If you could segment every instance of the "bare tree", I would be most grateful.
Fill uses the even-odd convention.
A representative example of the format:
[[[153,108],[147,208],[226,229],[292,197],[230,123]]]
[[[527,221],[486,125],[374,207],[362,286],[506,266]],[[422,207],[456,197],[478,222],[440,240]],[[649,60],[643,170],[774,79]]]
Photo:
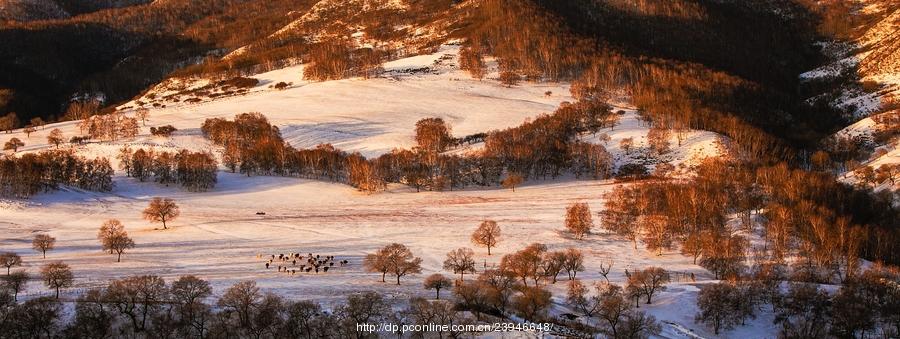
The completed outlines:
[[[544,314],[544,313],[551,302],[551,293],[543,288],[536,286],[531,287],[522,287],[522,293],[513,300],[513,307],[523,318],[535,321],[539,320]]]
[[[443,151],[452,143],[451,129],[449,125],[445,123],[443,119],[439,118],[427,118],[419,120],[416,124],[415,134],[415,139],[420,148],[428,152],[438,153]]]
[[[389,305],[380,294],[372,291],[348,295],[346,304],[338,308],[337,312],[341,318],[346,320],[345,325],[349,327],[346,331],[353,333],[355,338],[360,339],[369,337],[370,333],[366,332],[362,332],[358,330],[356,324],[370,324],[378,321],[384,319],[387,314],[391,312]]]
[[[601,305],[601,300],[599,295],[589,295],[589,290],[580,280],[571,280],[568,284],[566,300],[568,304],[580,312],[587,317],[593,317],[598,311]]]
[[[451,280],[443,275],[438,273],[429,276],[425,279],[423,284],[426,289],[434,289],[436,292],[436,299],[440,300],[440,291],[443,289],[447,289],[452,288],[453,284]]]
[[[129,237],[122,224],[117,219],[111,219],[104,223],[101,227],[98,233],[98,238],[101,242],[103,249],[117,254],[117,262],[121,262],[121,256],[126,250],[134,247],[135,245],[134,241]]]
[[[148,118],[150,113],[149,109],[142,107],[137,109],[135,113],[135,117],[141,121],[142,125],[146,126],[146,121]]]
[[[22,262],[21,257],[17,253],[13,252],[5,252],[0,254],[0,265],[1,265],[7,268],[7,275],[11,274],[10,273],[11,267],[16,266],[21,266]]]
[[[170,290],[171,299],[176,302],[181,321],[194,330],[190,333],[193,333],[200,337],[207,331],[206,324],[209,313],[209,306],[204,303],[204,299],[208,298],[212,293],[212,289],[209,282],[192,275],[181,276],[181,277],[172,283]]]
[[[128,249],[135,247],[134,241],[128,236],[126,232],[121,233],[108,239],[104,245],[117,254],[117,262],[121,262],[121,255]]]
[[[385,282],[386,275],[390,270],[390,266],[386,260],[386,256],[385,249],[383,248],[375,253],[371,253],[366,255],[363,261],[363,265],[367,271],[381,273],[382,275],[382,282]]]
[[[24,289],[30,277],[24,270],[19,270],[3,277],[2,276],[3,287],[13,292],[14,301],[17,301],[17,296],[19,292]]]
[[[582,239],[585,235],[590,233],[593,223],[590,210],[587,203],[574,203],[567,208],[565,224],[566,228],[574,235],[576,239]]]
[[[59,299],[59,293],[61,288],[70,287],[74,281],[74,276],[69,266],[61,261],[55,261],[57,262],[52,262],[45,265],[41,268],[41,275],[46,285],[50,288],[55,289],[56,293],[56,299]]]
[[[443,264],[444,269],[460,274],[460,280],[464,280],[464,274],[468,272],[475,274],[475,263],[473,250],[466,248],[458,248],[447,253],[446,259]]]
[[[23,132],[26,134],[26,138],[30,138],[30,134],[34,133],[36,130],[37,129],[33,126],[30,126],[30,125],[23,128]]]
[[[19,147],[23,147],[26,145],[19,139],[14,137],[10,139],[4,144],[4,150],[12,150],[14,154],[15,153],[17,152]]]
[[[670,151],[670,143],[669,141],[671,133],[670,129],[664,128],[660,128],[655,126],[651,128],[647,136],[648,143],[653,151],[658,155],[664,155]]]
[[[699,311],[696,315],[695,320],[706,324],[712,327],[717,336],[722,329],[730,329],[739,324],[742,318],[735,302],[740,292],[732,285],[728,283],[718,283],[704,286],[697,295],[697,306]]]
[[[61,130],[57,128],[55,128],[48,134],[47,139],[47,143],[52,144],[58,149],[60,144],[62,144],[65,140]]]
[[[603,276],[607,283],[609,283],[608,275],[611,271],[612,268],[614,264],[614,260],[612,258],[608,257],[603,259],[600,262],[600,269],[599,273]]]
[[[391,272],[396,276],[397,284],[399,286],[401,277],[411,274],[416,274],[421,272],[421,265],[422,259],[414,256],[410,250],[404,245],[398,243],[394,243],[385,247],[385,259],[390,272]]]
[[[547,249],[545,245],[538,243],[533,243],[524,249],[512,254],[505,255],[501,260],[500,269],[516,276],[521,279],[523,285],[528,286],[527,279],[532,278],[536,286],[541,276],[541,265],[544,258],[543,256]]]
[[[500,82],[507,87],[511,87],[517,85],[521,79],[520,75],[512,71],[502,71],[499,76]]]
[[[506,178],[500,184],[505,188],[511,189],[514,193],[516,188],[524,182],[524,178],[519,174],[514,172],[508,174]]]
[[[658,292],[658,291],[665,290],[665,284],[670,281],[670,276],[668,272],[661,268],[657,267],[650,267],[643,270],[637,270],[628,277],[628,284],[631,289],[646,297],[646,303],[650,304],[652,300],[652,296]]]
[[[556,284],[559,273],[564,269],[566,258],[566,254],[562,251],[554,251],[545,253],[541,263],[541,269],[544,277],[550,278],[552,284]]]
[[[644,313],[635,310],[628,298],[628,293],[618,286],[613,284],[597,284],[596,287],[600,302],[596,315],[600,322],[600,333],[609,338],[647,338],[659,333],[661,329],[655,318]]]
[[[31,127],[32,126],[36,128],[40,128],[44,126],[45,124],[44,120],[43,119],[39,117],[35,117],[30,120]]]
[[[152,222],[162,222],[164,229],[167,229],[166,222],[176,219],[180,214],[180,208],[172,199],[168,198],[154,197],[147,208],[143,212],[143,217]]]
[[[129,277],[112,281],[107,288],[106,300],[129,319],[135,332],[142,332],[147,329],[148,321],[162,309],[162,303],[168,299],[169,291],[163,278],[153,275],[145,275]]]
[[[481,224],[472,234],[471,241],[475,244],[479,246],[487,247],[489,256],[491,253],[490,249],[498,244],[501,230],[496,221],[490,220],[484,220]]]
[[[584,271],[584,256],[581,251],[575,248],[569,248],[564,252],[563,261],[563,269],[568,273],[569,280],[573,280],[576,278],[577,272]]]
[[[124,226],[119,220],[115,219],[109,219],[101,225],[98,231],[97,238],[101,243],[105,243],[105,240],[124,232]],[[104,249],[111,251],[108,253],[113,254],[113,250],[108,248],[104,244]]]
[[[32,244],[33,249],[42,253],[44,260],[46,257],[46,252],[54,248],[56,239],[47,234],[39,234],[34,237]]]
[[[625,138],[621,140],[620,141],[619,146],[626,154],[630,154],[634,145],[634,141],[631,137],[629,138]]]
[[[263,296],[259,289],[254,281],[243,281],[235,284],[226,290],[222,297],[218,300],[217,305],[222,308],[228,313],[237,315],[240,327],[249,327],[254,308],[259,304]]]

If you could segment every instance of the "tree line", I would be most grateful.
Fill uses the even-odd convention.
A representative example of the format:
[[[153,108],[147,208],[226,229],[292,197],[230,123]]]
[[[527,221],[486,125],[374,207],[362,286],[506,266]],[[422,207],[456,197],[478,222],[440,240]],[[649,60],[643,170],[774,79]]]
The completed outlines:
[[[745,271],[746,258],[783,263],[793,262],[797,280],[826,282],[847,280],[860,271],[860,258],[892,264],[897,264],[898,212],[890,196],[857,189],[839,182],[831,174],[793,169],[784,164],[755,168],[717,160],[711,160],[699,165],[696,177],[686,180],[655,181],[627,187],[618,187],[608,194],[601,216],[603,227],[634,242],[636,248],[639,239],[648,249],[659,252],[678,249],[722,279]],[[751,247],[747,239],[757,235],[763,240],[762,244]],[[738,217],[738,225],[727,223],[733,214]]]
[[[119,150],[117,157],[120,162],[120,169],[125,171],[126,175],[138,179],[141,183],[150,179],[163,185],[178,184],[189,191],[198,192],[203,192],[214,188],[217,182],[218,163],[213,155],[207,152],[193,152],[186,150],[181,150],[175,153],[171,152],[139,149],[133,150],[129,146],[125,146]]]
[[[223,148],[223,164],[232,171],[250,175],[272,175],[295,176],[344,182],[365,191],[374,192],[382,189],[390,182],[407,184],[417,189],[442,190],[466,187],[472,185],[490,186],[503,184],[513,188],[523,180],[552,177],[573,173],[578,177],[601,179],[609,178],[615,171],[610,155],[603,146],[578,141],[578,136],[585,133],[595,133],[602,128],[615,126],[618,118],[604,102],[594,101],[588,103],[565,104],[552,115],[543,115],[518,127],[460,138],[451,136],[451,127],[439,118],[426,118],[419,121],[415,128],[416,147],[409,149],[397,149],[373,159],[367,159],[357,153],[347,153],[326,144],[310,149],[296,149],[284,141],[277,127],[272,125],[261,113],[243,113],[230,120],[219,118],[206,119],[201,129],[204,136]],[[465,143],[477,142],[482,139],[486,145],[484,152],[472,155],[447,154],[446,151]]]
[[[37,153],[30,153],[19,156],[5,156],[0,159],[0,196],[20,198],[28,198],[39,193],[58,189],[60,185],[67,185],[87,190],[102,192],[110,192],[114,186],[112,179],[114,171],[106,158],[89,159],[76,155],[71,150],[50,150]]]

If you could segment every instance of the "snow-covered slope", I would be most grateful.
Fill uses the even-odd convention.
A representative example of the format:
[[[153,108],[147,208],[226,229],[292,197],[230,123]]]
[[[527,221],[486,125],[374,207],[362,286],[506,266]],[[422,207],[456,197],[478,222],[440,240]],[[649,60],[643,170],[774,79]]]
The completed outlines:
[[[502,240],[489,257],[483,248],[475,248],[479,271],[498,264],[501,257],[534,242],[546,243],[551,251],[575,246],[585,253],[586,270],[578,275],[586,285],[603,280],[598,271],[603,258],[613,258],[615,262],[610,278],[613,283],[625,284],[625,272],[656,265],[672,271],[696,274],[698,283],[707,282],[713,277],[675,250],[658,256],[640,246],[636,250],[628,240],[599,231],[583,240],[574,240],[563,231],[566,206],[575,201],[587,202],[594,212],[602,207],[602,194],[615,186],[604,181],[562,181],[527,185],[516,190],[489,190],[415,193],[409,188],[394,186],[386,193],[368,196],[343,185],[291,178],[242,176],[235,174],[220,174],[220,184],[210,192],[194,194],[119,177],[114,195],[68,191],[39,196],[29,202],[0,208],[0,247],[20,253],[30,273],[48,261],[63,260],[73,267],[77,285],[62,292],[66,300],[88,288],[104,285],[111,279],[138,274],[157,274],[169,281],[188,273],[211,281],[216,295],[235,282],[252,278],[265,290],[293,299],[309,299],[329,304],[340,301],[350,292],[376,290],[398,304],[413,296],[430,297],[434,292],[421,288],[423,278],[436,271],[450,275],[441,268],[446,253],[459,247],[473,247],[468,236],[484,218],[496,220],[502,228]],[[380,275],[365,272],[361,265],[363,255],[392,242],[404,243],[423,260],[423,273],[402,279],[402,286],[380,282]],[[697,288],[691,281],[676,280],[649,305],[641,305],[641,310],[705,337],[713,337],[710,331],[692,321]],[[330,255],[351,261],[347,267],[336,267],[327,273],[303,273],[292,276],[264,267],[265,260],[256,256],[294,252]],[[109,218],[120,219],[138,246],[126,252],[121,263],[115,263],[115,256],[102,252],[95,236],[100,223]],[[183,210],[180,218],[169,223],[169,231],[141,219],[140,211],[154,195],[174,198]],[[36,232],[46,232],[57,238],[57,247],[44,259],[31,249],[30,237]],[[564,302],[566,282],[564,278],[554,285],[546,284],[554,296],[553,314],[569,311]],[[770,317],[763,315],[735,332],[737,337],[751,329],[757,333],[773,333]],[[49,293],[40,283],[28,284],[25,299]],[[665,325],[667,335],[675,335],[670,325]]]
[[[836,77],[848,72],[854,72],[853,76],[865,85],[861,88],[851,87],[845,89],[834,103],[841,107],[852,108],[857,118],[863,118],[869,114],[877,112],[887,105],[897,103],[900,98],[900,3],[880,0],[853,0],[858,9],[856,15],[872,18],[873,22],[865,24],[856,40],[845,42],[823,42],[822,46],[828,54],[832,55],[837,61],[800,75],[805,79],[828,78]]]
[[[45,260],[63,260],[74,268],[77,285],[64,293],[68,299],[87,288],[106,284],[110,279],[137,274],[156,274],[170,280],[184,274],[194,274],[211,281],[217,294],[238,280],[255,279],[263,289],[297,299],[308,299],[330,304],[355,291],[376,290],[399,304],[414,296],[428,296],[432,292],[421,289],[421,279],[431,273],[440,271],[446,252],[459,247],[471,247],[468,234],[485,218],[497,220],[503,229],[502,241],[491,257],[478,250],[479,270],[498,264],[500,257],[534,242],[546,243],[551,250],[577,247],[586,254],[586,271],[578,276],[587,283],[600,282],[599,258],[613,257],[617,265],[609,279],[622,285],[626,271],[654,265],[685,274],[694,273],[701,284],[711,279],[705,271],[677,252],[653,254],[613,235],[598,232],[582,242],[571,238],[562,229],[566,206],[575,201],[586,201],[595,212],[602,207],[602,195],[615,185],[609,181],[577,181],[570,179],[530,182],[514,191],[495,188],[416,193],[408,187],[394,184],[381,194],[365,195],[346,185],[280,177],[250,177],[222,172],[217,186],[207,193],[190,193],[153,183],[140,183],[119,173],[114,178],[117,188],[111,193],[91,193],[68,188],[29,200],[0,202],[0,247],[22,253],[31,272],[46,261],[31,253],[29,240],[35,232],[47,232],[57,238],[57,247]],[[120,107],[122,114],[135,114],[140,101],[151,112],[137,139],[93,143],[73,148],[87,157],[105,156],[112,160],[122,145],[163,149],[217,150],[199,132],[205,118],[230,118],[242,112],[262,112],[281,130],[286,140],[298,148],[327,143],[372,157],[399,147],[412,147],[415,121],[428,117],[440,117],[450,123],[456,137],[515,126],[540,114],[554,112],[564,101],[572,101],[567,83],[524,83],[509,88],[499,83],[496,62],[490,60],[488,77],[481,81],[472,79],[456,65],[458,45],[443,45],[438,52],[388,62],[377,78],[314,82],[302,81],[302,65],[255,75],[259,83],[244,92],[219,92],[214,98],[191,91],[217,82],[209,79],[171,79],[149,90],[145,95]],[[712,336],[707,329],[692,322],[693,311],[684,312],[685,305],[693,305],[698,289],[693,281],[676,281],[651,304],[641,307],[663,322],[666,337]],[[629,162],[647,162],[647,127],[626,103],[617,103],[613,110],[623,112],[617,127],[582,137],[584,141],[605,144],[620,165]],[[364,272],[360,262],[365,254],[391,242],[405,243],[423,260],[424,274],[406,278],[401,286],[380,283],[377,275]],[[289,275],[265,268],[262,256],[294,251],[336,256],[351,263],[326,273]],[[673,133],[671,152],[659,159],[676,164],[689,164],[721,153],[715,133],[685,130],[681,145]],[[95,236],[98,225],[108,218],[119,218],[138,245],[119,262],[99,249]],[[163,231],[141,219],[140,210],[155,196],[172,197],[181,206],[182,216]],[[57,127],[68,137],[78,135],[78,122],[63,122],[40,128],[29,137],[21,130],[0,135],[0,144],[15,136],[25,141],[24,153],[50,148],[45,137]],[[567,312],[564,281],[548,287],[554,295],[553,315]],[[770,319],[763,316],[737,332],[773,333]],[[150,136],[149,127],[172,124],[179,129],[170,139]],[[47,293],[39,284],[31,284],[24,297],[29,298]],[[626,153],[618,145],[624,138],[634,138],[634,150]],[[286,89],[273,88],[284,81]]]
[[[525,83],[511,87],[502,86],[497,80],[496,62],[488,62],[491,71],[483,81],[475,80],[455,65],[459,46],[445,44],[438,52],[388,62],[384,66],[385,72],[378,77],[370,79],[355,78],[335,81],[311,82],[301,80],[303,65],[252,76],[260,83],[244,93],[235,92],[213,98],[191,91],[213,82],[206,79],[170,79],[153,88],[144,96],[119,107],[124,114],[134,114],[140,102],[149,109],[149,118],[137,139],[114,142],[89,143],[81,152],[89,156],[102,156],[113,158],[123,144],[171,149],[216,150],[200,133],[200,127],[207,118],[230,118],[243,112],[260,112],[267,116],[273,124],[279,127],[286,141],[298,148],[310,148],[326,142],[346,151],[357,151],[370,158],[389,152],[395,148],[411,148],[414,144],[413,135],[415,123],[422,118],[440,117],[449,123],[457,137],[520,125],[527,119],[554,111],[562,102],[573,101],[567,83]],[[600,135],[585,136],[586,141],[604,144],[616,157],[619,165],[629,162],[646,162],[646,136],[648,128],[637,120],[633,108],[617,107],[626,112],[617,128],[604,132],[612,138],[608,143],[593,139]],[[681,146],[673,133],[671,140],[673,151],[660,159],[677,164],[720,154],[715,133],[688,131]],[[60,128],[67,138],[80,134],[75,121],[45,126],[28,137],[20,130],[11,134],[0,134],[0,144],[15,136],[25,142],[24,152],[49,148],[45,138],[53,128]],[[149,135],[149,128],[171,124],[179,130],[170,138],[158,138]],[[618,149],[619,140],[634,137],[635,150],[626,154]],[[272,86],[281,82],[291,84],[281,91]]]
[[[878,140],[874,137],[877,132],[883,135],[896,135],[897,131],[886,134],[885,130],[894,130],[898,127],[879,123],[874,118],[900,114],[900,3],[895,1],[875,0],[852,0],[852,5],[855,10],[852,14],[864,19],[864,24],[858,28],[857,37],[851,41],[821,43],[826,53],[834,57],[837,61],[801,75],[803,79],[833,79],[839,77],[848,77],[850,82],[844,81],[839,94],[832,104],[852,111],[853,116],[849,117],[854,123],[836,133],[834,137],[844,138],[851,137],[866,143],[866,147],[875,148],[872,157],[864,160],[861,165],[877,168],[885,164],[898,164],[898,141],[896,137],[883,137]],[[854,184],[858,181],[856,172],[843,173],[843,180]],[[892,188],[886,183],[875,188]]]

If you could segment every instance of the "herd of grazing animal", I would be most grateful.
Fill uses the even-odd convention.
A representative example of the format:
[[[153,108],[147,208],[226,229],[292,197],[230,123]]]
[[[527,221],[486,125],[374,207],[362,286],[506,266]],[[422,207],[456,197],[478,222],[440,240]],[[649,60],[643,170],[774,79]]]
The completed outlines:
[[[305,254],[293,253],[286,254],[270,255],[265,263],[265,269],[277,268],[278,272],[293,276],[299,273],[313,273],[317,274],[321,272],[326,273],[331,269],[333,270],[337,262],[338,267],[343,267],[349,264],[349,260],[344,260],[336,261],[334,256],[322,256],[317,254],[309,253]],[[257,254],[258,259],[264,258],[261,254]]]

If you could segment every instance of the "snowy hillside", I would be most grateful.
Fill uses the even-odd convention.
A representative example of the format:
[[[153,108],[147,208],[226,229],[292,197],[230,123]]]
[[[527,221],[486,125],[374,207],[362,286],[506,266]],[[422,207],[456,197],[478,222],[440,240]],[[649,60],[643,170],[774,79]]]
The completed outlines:
[[[37,232],[47,232],[65,244],[45,260],[64,260],[75,268],[77,285],[65,292],[68,298],[117,277],[135,274],[157,274],[169,280],[184,274],[195,274],[212,282],[216,294],[240,280],[255,279],[263,289],[288,297],[315,300],[329,305],[342,300],[347,293],[375,289],[393,301],[402,302],[413,296],[431,294],[420,287],[424,275],[440,271],[445,252],[469,244],[469,230],[486,218],[496,219],[503,227],[503,241],[491,257],[478,251],[479,270],[499,264],[499,257],[538,240],[553,249],[578,247],[587,254],[585,281],[598,281],[599,258],[616,258],[612,281],[624,284],[624,271],[654,265],[685,274],[694,273],[702,283],[711,279],[705,271],[677,252],[656,255],[608,233],[591,234],[589,243],[574,240],[561,230],[567,204],[583,200],[599,211],[603,194],[615,185],[608,181],[536,181],[514,191],[495,189],[416,193],[404,186],[394,185],[382,194],[365,195],[346,185],[278,177],[251,177],[221,172],[216,188],[206,193],[189,193],[152,183],[140,183],[117,172],[113,193],[91,193],[69,188],[28,201],[5,201],[0,213],[5,234],[0,239],[3,248],[23,253],[31,270],[46,261],[30,254],[28,238]],[[455,137],[516,126],[537,115],[554,111],[563,102],[572,101],[567,83],[525,83],[510,87],[499,84],[495,61],[484,81],[473,80],[455,64],[459,46],[445,45],[438,52],[385,63],[383,73],[376,78],[315,82],[302,81],[302,65],[251,76],[260,82],[245,92],[224,93],[211,98],[192,91],[215,82],[201,79],[172,79],[155,87],[142,97],[119,107],[125,114],[134,115],[140,102],[149,109],[149,118],[137,139],[72,146],[81,155],[114,159],[122,145],[170,150],[219,150],[201,135],[199,127],[206,118],[230,118],[241,112],[261,112],[277,125],[288,142],[297,147],[313,147],[324,142],[371,157],[413,144],[413,129],[419,118],[440,117],[451,124]],[[617,127],[581,138],[608,147],[618,165],[635,162],[655,166],[659,161],[689,165],[723,152],[714,133],[691,130],[671,137],[672,151],[654,161],[647,150],[648,127],[637,119],[635,109],[623,104],[613,108],[622,113]],[[691,305],[699,288],[691,281],[676,281],[645,309],[662,321],[666,337],[711,336],[704,327],[693,323],[693,312],[684,312],[685,305]],[[365,254],[393,241],[403,243],[424,259],[424,273],[405,280],[400,287],[378,283],[376,276],[365,272],[360,263]],[[351,261],[349,265],[326,273],[289,276],[264,267],[262,256],[293,251],[322,253]],[[110,218],[121,219],[138,245],[118,263],[95,247],[97,223]],[[168,196],[179,202],[184,214],[168,231],[142,221],[139,211],[154,196]],[[77,121],[46,125],[27,137],[22,130],[0,135],[0,144],[16,136],[27,145],[19,152],[32,152],[53,147],[45,141],[51,130],[59,128],[67,138],[79,134]],[[553,315],[572,311],[565,304],[565,281],[553,285]],[[772,331],[769,317],[763,316],[734,333]],[[152,137],[148,128],[172,124],[179,130],[170,138]],[[25,292],[26,298],[46,294],[36,283]],[[623,139],[632,138],[635,146],[627,152],[618,145]],[[288,85],[282,90],[273,87],[281,81]]]
[[[393,301],[402,302],[413,296],[428,296],[432,293],[421,288],[421,278],[440,271],[446,252],[459,247],[470,247],[469,234],[484,218],[495,219],[503,229],[502,241],[489,257],[483,249],[475,250],[479,270],[499,264],[500,257],[535,241],[546,243],[551,250],[576,246],[586,254],[584,281],[603,279],[598,273],[603,258],[615,258],[615,270],[609,277],[614,283],[625,284],[624,271],[655,265],[677,272],[694,273],[700,281],[713,279],[705,270],[691,263],[691,259],[673,251],[659,256],[643,248],[633,249],[630,241],[600,231],[583,241],[574,240],[563,231],[564,208],[573,201],[587,202],[595,211],[602,207],[601,195],[615,186],[607,182],[554,182],[522,187],[514,192],[507,190],[414,193],[408,188],[393,187],[387,194],[363,195],[344,185],[275,177],[247,177],[221,173],[219,185],[211,192],[196,194],[120,178],[114,195],[70,191],[40,196],[31,201],[0,209],[0,224],[7,231],[0,240],[3,248],[22,253],[31,271],[50,260],[63,260],[73,266],[79,284],[68,290],[67,295],[105,284],[109,279],[138,274],[158,274],[170,281],[186,273],[210,280],[217,294],[238,280],[255,279],[263,289],[288,297],[335,303],[354,291],[377,290]],[[401,286],[380,283],[380,276],[365,272],[361,266],[363,255],[392,242],[404,243],[423,260],[423,273],[404,280]],[[659,319],[692,330],[702,336],[714,337],[701,326],[693,323],[693,300],[699,287],[688,281],[676,281],[651,305],[640,306]],[[291,252],[314,253],[350,260],[349,265],[321,274],[307,273],[291,276],[264,267],[265,260],[256,256]],[[121,263],[115,263],[115,257],[98,250],[95,234],[99,222],[113,217],[122,221],[138,246],[125,254]],[[153,196],[170,196],[181,204],[182,217],[163,230],[142,220],[139,212]],[[30,250],[30,237],[36,232],[48,232],[64,245],[44,259]],[[753,331],[772,331],[771,318],[763,315],[732,334],[737,337]],[[564,301],[566,280],[548,286],[554,295],[554,313],[569,311]],[[48,293],[38,284],[34,284],[24,293],[32,297]],[[667,324],[665,332],[669,338],[685,338]]]
[[[459,46],[446,44],[436,53],[417,56],[384,63],[384,74],[372,79],[354,78],[334,81],[310,82],[301,80],[303,65],[251,76],[260,82],[245,92],[236,92],[211,98],[197,93],[196,89],[208,85],[211,81],[203,79],[170,79],[156,86],[142,97],[119,107],[126,114],[134,114],[140,102],[149,109],[149,117],[138,138],[128,141],[90,143],[81,147],[85,155],[113,158],[123,144],[206,151],[216,149],[200,134],[200,126],[208,118],[231,118],[238,113],[261,112],[279,128],[285,140],[298,148],[311,148],[324,143],[329,143],[340,149],[351,152],[357,151],[368,157],[376,157],[397,148],[414,147],[413,132],[417,120],[439,116],[452,126],[452,133],[458,137],[517,126],[526,120],[542,114],[553,112],[561,103],[573,101],[567,83],[524,83],[511,87],[502,86],[497,79],[496,63],[491,63],[493,71],[483,80],[475,80],[455,65]],[[638,122],[633,108],[625,108],[626,113],[620,121],[620,125],[605,133],[612,138],[607,143],[596,139],[597,135],[585,136],[586,140],[603,145],[619,158],[618,165],[630,162],[647,162],[646,143],[647,126]],[[675,135],[671,137],[673,151],[662,159],[675,165],[685,162],[694,163],[706,157],[721,154],[715,133],[687,131],[680,146]],[[28,152],[50,148],[45,139],[52,129],[59,128],[67,138],[80,134],[76,121],[45,126],[27,137],[21,129],[11,134],[0,134],[0,144],[16,136],[26,144],[21,150]],[[170,138],[160,138],[149,135],[149,128],[173,124],[179,131]],[[619,142],[625,138],[634,138],[634,151],[629,153],[619,150]],[[290,85],[280,90],[272,86],[282,82]]]
[[[900,46],[900,7],[891,1],[874,1],[854,0],[859,12],[855,15],[863,15],[874,18],[874,22],[864,25],[863,30],[855,40],[850,42],[823,42],[821,46],[838,61],[800,75],[806,79],[839,77],[843,72],[854,72],[861,82],[867,82],[874,85],[864,89],[847,88],[835,104],[841,107],[853,108],[857,117],[861,118],[897,101],[900,94]]]

